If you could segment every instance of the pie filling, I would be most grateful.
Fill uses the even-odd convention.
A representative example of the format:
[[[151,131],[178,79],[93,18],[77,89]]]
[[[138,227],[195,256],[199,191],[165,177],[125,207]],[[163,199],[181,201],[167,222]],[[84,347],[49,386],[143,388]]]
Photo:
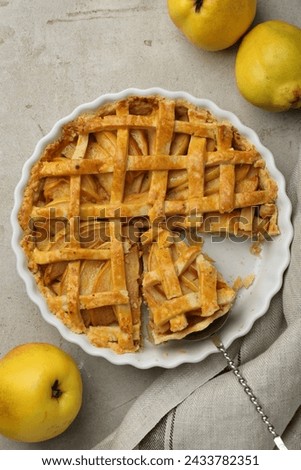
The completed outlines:
[[[259,241],[275,236],[279,233],[277,222],[277,185],[266,169],[264,160],[255,147],[228,122],[218,121],[209,111],[182,100],[171,100],[156,96],[132,97],[104,105],[95,113],[83,114],[63,127],[60,139],[46,147],[37,163],[33,166],[18,218],[24,234],[21,244],[28,258],[28,265],[51,311],[74,332],[86,334],[91,342],[99,347],[110,347],[118,353],[138,351],[141,343],[141,309],[142,295],[149,310],[149,330],[151,340],[156,344],[173,339],[180,339],[195,331],[204,329],[217,318],[228,312],[235,298],[235,290],[226,283],[209,258],[202,252],[201,235],[207,232],[247,237]]]

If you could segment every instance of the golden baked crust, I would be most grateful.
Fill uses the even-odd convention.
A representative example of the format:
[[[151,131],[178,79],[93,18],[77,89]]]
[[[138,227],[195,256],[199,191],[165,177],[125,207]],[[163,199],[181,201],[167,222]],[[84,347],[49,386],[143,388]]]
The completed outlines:
[[[186,230],[186,234],[195,229],[199,232],[235,234],[261,238],[278,234],[276,197],[277,185],[266,169],[264,160],[255,147],[228,122],[217,120],[208,110],[197,107],[181,99],[173,100],[156,96],[132,97],[103,105],[96,112],[83,114],[63,127],[60,138],[46,147],[37,163],[33,166],[19,214],[19,221],[24,233],[22,244],[28,259],[28,264],[51,310],[73,331],[86,334],[97,347],[109,347],[120,353],[138,350],[140,342],[140,254],[141,246],[140,235],[130,229],[140,217],[151,229],[173,218],[173,224]],[[168,334],[161,335],[164,322],[156,325],[154,312],[151,322],[151,333],[155,342],[182,337],[190,332],[192,315],[188,312],[188,327],[173,326]],[[209,262],[200,251],[187,271],[209,268]],[[149,272],[144,274],[144,295],[149,304],[152,300],[147,281],[155,270],[154,261],[149,261]],[[195,324],[194,328],[206,327],[208,320],[226,310],[217,303],[214,312]],[[176,275],[171,263],[168,272],[160,274],[164,286],[168,289],[167,277]],[[207,291],[203,286],[201,304],[192,308],[204,312],[205,295]],[[172,243],[172,252],[186,249],[182,243]],[[149,260],[157,259],[156,248],[151,246],[148,256]],[[224,283],[220,275],[215,274],[219,280],[216,289]],[[233,302],[228,285],[229,293],[227,308]],[[178,325],[179,316],[170,323]],[[201,278],[211,283],[210,276]],[[169,255],[160,249],[163,257]]]

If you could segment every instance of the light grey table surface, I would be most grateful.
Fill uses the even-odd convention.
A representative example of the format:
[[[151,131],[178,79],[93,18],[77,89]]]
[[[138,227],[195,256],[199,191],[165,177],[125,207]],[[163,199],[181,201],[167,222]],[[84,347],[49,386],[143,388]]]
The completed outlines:
[[[300,155],[300,111],[272,114],[253,107],[240,96],[235,84],[234,67],[237,45],[223,52],[211,53],[200,50],[189,43],[174,26],[168,16],[165,0],[29,0],[0,0],[0,47],[1,79],[0,83],[1,179],[0,193],[1,209],[0,236],[1,262],[0,357],[19,343],[38,341],[54,343],[70,353],[81,367],[84,383],[84,402],[78,417],[67,431],[55,439],[35,445],[19,443],[0,437],[0,449],[89,449],[116,428],[137,396],[162,373],[162,369],[139,370],[129,366],[115,366],[103,359],[89,356],[78,347],[62,339],[56,329],[43,321],[37,307],[28,299],[23,281],[18,277],[15,265],[15,257],[10,245],[12,232],[9,219],[13,204],[13,191],[20,177],[23,164],[32,153],[38,140],[49,131],[58,119],[68,114],[80,103],[90,101],[103,93],[116,92],[129,87],[147,88],[155,85],[172,90],[184,90],[198,97],[211,99],[222,108],[232,111],[248,126],[257,132],[263,144],[273,152],[277,166],[288,181],[293,168]],[[262,0],[258,2],[258,10],[255,22],[278,18],[301,25],[300,0],[266,2]]]

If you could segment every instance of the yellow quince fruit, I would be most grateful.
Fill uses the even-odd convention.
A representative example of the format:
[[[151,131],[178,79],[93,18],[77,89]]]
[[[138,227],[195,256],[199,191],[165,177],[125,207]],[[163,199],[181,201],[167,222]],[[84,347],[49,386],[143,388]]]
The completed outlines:
[[[257,0],[167,0],[168,9],[170,17],[174,23],[192,43],[203,49],[211,51],[216,51],[228,48],[236,42],[246,31],[253,21],[256,12]]]
[[[82,401],[82,381],[79,369],[71,356],[56,346],[45,343],[27,343],[14,348],[0,360],[0,433],[7,437],[18,441],[29,442],[40,442],[55,437],[65,431],[78,414]]]
[[[243,97],[254,105],[267,110],[277,112],[286,111],[293,108],[301,108],[301,28],[276,19],[256,25],[243,39],[237,54],[235,68],[237,86]]]

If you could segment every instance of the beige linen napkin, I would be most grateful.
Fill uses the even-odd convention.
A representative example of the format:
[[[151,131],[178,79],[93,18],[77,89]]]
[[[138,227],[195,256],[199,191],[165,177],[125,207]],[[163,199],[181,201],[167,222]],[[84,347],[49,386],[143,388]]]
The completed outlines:
[[[114,433],[98,444],[94,449],[209,449],[240,449],[257,450],[274,448],[273,438],[231,371],[226,368],[227,364],[221,353],[212,355],[199,364],[186,364],[165,372],[138,398]],[[301,261],[301,161],[288,184],[288,193],[293,205],[294,238],[291,250],[291,262],[284,278],[283,288],[274,298],[267,313],[255,323],[249,334],[235,342],[229,349],[230,354],[240,366],[240,370],[248,382],[276,430],[280,434],[289,449],[301,449],[301,287],[300,283]]]

